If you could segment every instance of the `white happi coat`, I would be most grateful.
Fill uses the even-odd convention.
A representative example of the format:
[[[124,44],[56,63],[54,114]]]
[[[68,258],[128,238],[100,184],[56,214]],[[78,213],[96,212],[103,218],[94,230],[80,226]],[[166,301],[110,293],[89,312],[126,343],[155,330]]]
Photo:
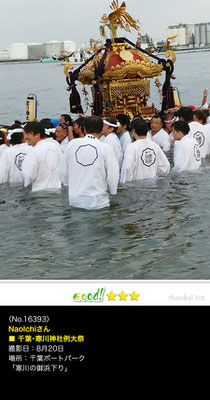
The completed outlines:
[[[207,136],[205,136],[208,149],[207,150],[207,155],[210,155],[210,123],[205,123],[207,124],[203,125],[203,130],[204,128],[205,134]]]
[[[6,144],[2,144],[1,146],[0,144],[0,158],[3,153],[8,147]]]
[[[209,153],[210,151],[209,146],[210,141],[208,137],[207,138],[208,132],[206,127],[205,129],[205,126],[198,122],[197,122],[194,121],[189,123],[190,130],[189,135],[194,138],[197,142],[198,143],[201,154],[201,158],[205,158]]]
[[[53,141],[43,139],[38,142],[32,149],[29,155],[26,156],[22,165],[22,174],[24,182],[25,187],[32,184],[32,192],[43,190],[53,190],[61,188],[61,182],[58,174],[61,161],[62,157],[62,152],[59,145]]]
[[[125,151],[128,145],[132,143],[132,141],[129,131],[125,131],[119,138],[121,146],[123,153],[125,153]]]
[[[60,144],[62,152],[64,152],[67,145],[68,145],[69,141],[68,136],[66,136],[66,137]]]
[[[18,144],[8,147],[7,145],[1,156],[0,161],[0,183],[7,183],[5,182],[14,183],[18,183],[23,182],[21,173],[22,169],[22,164],[27,154],[31,151],[31,147],[26,143],[20,143],[22,144]]]
[[[60,143],[51,137],[46,137],[44,140],[47,142],[53,143],[57,145],[57,147],[61,149],[62,150]]]
[[[108,144],[113,148],[114,152],[119,164],[120,169],[121,168],[123,157],[123,153],[119,138],[118,137],[115,133],[110,133],[105,137],[103,142]]]
[[[168,133],[162,128],[154,135],[153,136],[151,131],[148,132],[147,137],[160,146],[164,152],[168,152],[169,151],[171,146],[170,143],[170,137]]]
[[[159,174],[165,174],[169,173],[170,169],[170,164],[166,156],[160,147],[150,139],[146,138],[147,139],[139,139],[134,142],[128,146],[125,153],[123,162],[122,166],[120,182],[123,183],[130,181],[152,178]]]
[[[179,141],[175,141],[174,146],[174,166],[172,170],[175,171],[179,172],[184,171],[191,171],[195,170],[199,168],[201,164],[201,156],[199,146],[194,138],[192,138],[189,134],[185,136]]]
[[[69,199],[70,206],[91,210],[92,209],[101,209],[110,205],[109,195],[108,191],[114,196],[117,192],[119,177],[119,166],[113,150],[111,146],[99,140],[92,135],[88,134],[83,138],[75,139],[70,142],[65,150],[60,170],[60,176],[64,184],[68,185]]]

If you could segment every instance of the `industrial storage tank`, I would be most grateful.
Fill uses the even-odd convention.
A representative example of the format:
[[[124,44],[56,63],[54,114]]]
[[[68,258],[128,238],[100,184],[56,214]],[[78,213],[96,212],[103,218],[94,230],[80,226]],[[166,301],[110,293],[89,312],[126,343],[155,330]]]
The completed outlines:
[[[12,43],[9,48],[9,52],[10,60],[27,60],[28,58],[28,48],[27,44],[23,43]]]
[[[2,61],[6,61],[10,60],[9,51],[8,49],[3,49],[5,50],[0,51],[0,60]]]
[[[29,43],[28,46],[28,58],[31,60],[39,60],[44,57],[44,45],[40,43]]]
[[[67,52],[70,53],[75,52],[76,50],[76,42],[72,41],[65,41],[63,42],[62,43],[62,50]]]
[[[52,41],[44,43],[44,57],[48,58],[52,58],[54,56],[59,56],[61,52],[61,42],[57,41]]]

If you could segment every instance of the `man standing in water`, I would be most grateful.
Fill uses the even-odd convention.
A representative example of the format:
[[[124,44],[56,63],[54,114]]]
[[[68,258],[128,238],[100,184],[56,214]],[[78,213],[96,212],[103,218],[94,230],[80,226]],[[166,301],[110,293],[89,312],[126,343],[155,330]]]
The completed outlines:
[[[144,179],[151,179],[160,174],[168,174],[170,170],[170,165],[168,160],[162,149],[158,145],[152,141],[147,137],[148,129],[148,124],[144,121],[138,119],[133,122],[132,126],[132,130],[135,140],[135,141],[126,148],[125,154],[122,166],[121,174],[121,178],[120,180],[122,184],[129,181],[136,181]]]
[[[117,135],[118,135],[123,153],[124,154],[126,149],[128,145],[132,143],[131,137],[129,132],[130,120],[129,116],[128,116],[124,114],[118,114],[116,117],[116,118],[119,123],[119,125],[116,131]]]
[[[117,192],[119,177],[119,165],[113,150],[111,146],[102,142],[99,140],[102,134],[103,126],[103,121],[101,117],[95,116],[85,118],[84,127],[85,137],[71,140],[65,150],[60,170],[60,177],[63,183],[68,186],[69,196],[69,202],[70,206],[91,210],[104,208],[110,205],[109,193],[114,196]]]
[[[104,124],[103,127],[103,135],[105,136],[104,143],[106,143],[110,145],[113,148],[114,152],[119,164],[120,169],[121,168],[123,157],[123,153],[119,138],[118,137],[116,133],[116,131],[120,124],[115,118],[106,118],[102,120]]]
[[[60,142],[61,149],[63,153],[65,149],[65,148],[69,142],[68,134],[69,132],[69,125],[68,125],[64,123],[59,123],[56,128],[55,135],[55,139],[59,144]]]
[[[164,152],[168,152],[170,149],[170,140],[169,135],[163,128],[164,123],[163,119],[161,115],[157,114],[158,115],[153,116],[151,122],[151,129],[149,133],[148,134],[148,138],[150,139],[160,146]]]
[[[209,147],[208,143],[209,141],[208,137],[208,133],[205,127],[193,117],[193,109],[190,107],[181,107],[176,113],[179,118],[179,120],[187,122],[189,126],[189,135],[193,138],[195,139],[199,146],[201,157],[201,158],[205,158],[209,153]]]
[[[62,151],[58,145],[54,140],[50,141],[46,139],[45,130],[41,123],[37,122],[28,122],[24,127],[25,137],[28,143],[32,148],[31,152],[25,158],[22,165],[22,174],[24,182],[25,187],[32,184],[32,191],[35,192],[42,190],[53,190],[61,188],[61,183],[58,176],[58,172],[61,161],[62,155]]]
[[[22,183],[22,178],[21,174],[22,166],[23,161],[26,156],[31,150],[30,148],[24,140],[23,130],[22,126],[18,124],[15,124],[9,128],[7,134],[7,141],[9,142],[9,146],[4,145],[6,147],[0,159],[0,184],[8,182],[12,184]]]
[[[174,123],[172,127],[174,139],[175,139],[174,148],[174,168],[171,170],[177,172],[186,171],[193,171],[199,168],[201,164],[201,155],[198,143],[189,133],[190,129],[188,123],[181,120]]]

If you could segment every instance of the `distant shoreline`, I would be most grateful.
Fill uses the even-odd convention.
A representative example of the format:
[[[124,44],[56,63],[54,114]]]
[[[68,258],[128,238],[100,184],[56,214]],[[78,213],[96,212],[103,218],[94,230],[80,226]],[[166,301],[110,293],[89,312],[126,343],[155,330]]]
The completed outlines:
[[[210,48],[200,48],[184,49],[179,49],[173,48],[173,52],[174,50],[175,54],[188,53],[188,54],[191,53],[210,52]],[[156,54],[163,54],[168,50],[166,49],[165,51],[155,52],[153,53]]]
[[[24,60],[20,59],[21,60],[0,60],[0,63],[5,63],[3,64],[12,63],[38,63],[40,62],[41,64],[40,59],[34,60],[28,59]]]
[[[210,50],[210,48],[188,48],[183,49],[177,48],[173,48],[173,50],[176,54],[187,53],[205,52],[209,52]],[[0,63],[5,63],[3,64],[10,63],[41,63],[41,60],[39,59],[21,59],[19,60],[0,60]],[[160,55],[165,53],[165,51],[161,51],[159,52],[155,51],[154,54],[159,55],[160,53]],[[148,51],[149,53],[149,49],[145,51]]]

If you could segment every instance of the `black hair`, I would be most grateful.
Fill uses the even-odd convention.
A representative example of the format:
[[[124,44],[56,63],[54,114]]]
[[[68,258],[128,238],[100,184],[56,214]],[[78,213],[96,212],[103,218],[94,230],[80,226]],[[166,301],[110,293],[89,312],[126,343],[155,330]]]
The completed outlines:
[[[138,136],[146,136],[149,129],[148,123],[140,119],[137,119],[132,122],[132,129],[134,129]]]
[[[105,120],[111,124],[116,125],[117,125],[117,119],[115,118],[110,117],[106,117]],[[116,133],[118,127],[111,127],[110,125],[110,128],[112,128],[114,133]]]
[[[187,122],[185,121],[180,120],[175,122],[174,123],[172,126],[177,132],[180,131],[185,135],[189,134],[190,128]]]
[[[21,144],[23,139],[23,131],[21,134],[21,132],[19,133],[13,133],[10,140],[10,144],[12,145]],[[20,122],[16,123],[9,127],[8,130],[12,131],[13,130],[18,129],[22,129],[22,127],[20,123],[18,123]]]
[[[81,117],[77,118],[74,122],[75,123],[79,126],[77,127],[80,127],[83,134],[84,134],[84,124],[86,117]]]
[[[152,119],[156,118],[154,119],[161,119],[162,124],[164,124],[164,119],[162,114],[158,113],[156,113],[152,118]]]
[[[116,117],[116,118],[120,123],[122,126],[126,125],[126,129],[129,130],[130,126],[130,119],[128,115],[124,114],[118,114]]]
[[[61,128],[68,131],[69,125],[68,125],[65,123],[59,123],[56,128],[58,127],[62,127]]]
[[[193,116],[195,115],[198,119],[202,121],[203,124],[205,124],[207,119],[207,115],[206,114],[203,110],[199,109],[197,109],[193,111]]]
[[[191,107],[182,107],[174,114],[180,118],[181,116],[185,122],[189,122],[193,121],[193,111]]]
[[[208,118],[210,114],[209,115],[209,111],[210,110],[206,109],[201,110],[205,113],[206,117],[207,118]]]
[[[85,117],[81,117],[77,118],[74,122],[75,123],[80,127],[82,127],[84,125]]]
[[[131,122],[130,127],[132,131],[133,128],[134,122],[138,120],[141,121],[145,121],[141,116],[137,117],[138,116],[134,117],[132,121]]]
[[[5,142],[5,136],[4,132],[0,130],[0,145],[4,144]]]
[[[140,116],[142,115],[136,114],[138,115],[134,115],[133,120],[138,119],[142,119],[142,120],[144,119]]]
[[[66,114],[61,114],[61,117],[64,117],[65,122],[69,122],[69,125],[72,125],[72,119],[70,115]]]
[[[54,125],[49,121],[51,120],[47,118],[43,118],[45,119],[40,120],[40,122],[44,128],[45,129],[52,129],[56,130],[55,129]],[[46,139],[47,138],[52,137],[54,137],[54,132],[53,132],[51,133],[50,134],[50,135],[45,134]]]
[[[43,127],[47,129],[54,128],[54,126],[50,120],[49,118],[42,118],[44,119],[40,120],[40,122],[43,126]]]
[[[101,117],[97,116],[90,116],[85,118],[84,126],[88,134],[89,133],[93,133],[100,134],[103,128],[103,119]]]
[[[29,132],[33,132],[34,136],[35,135],[39,133],[40,133],[40,138],[45,138],[45,129],[41,123],[39,122],[32,121],[34,122],[29,122],[24,126],[24,130],[26,133]]]
[[[174,112],[167,112],[169,113],[165,114],[163,118],[164,118],[164,122],[167,122],[175,117],[175,116]]]
[[[20,123],[14,123],[14,124],[8,127],[7,129],[10,130],[18,129],[22,129],[22,127]]]

